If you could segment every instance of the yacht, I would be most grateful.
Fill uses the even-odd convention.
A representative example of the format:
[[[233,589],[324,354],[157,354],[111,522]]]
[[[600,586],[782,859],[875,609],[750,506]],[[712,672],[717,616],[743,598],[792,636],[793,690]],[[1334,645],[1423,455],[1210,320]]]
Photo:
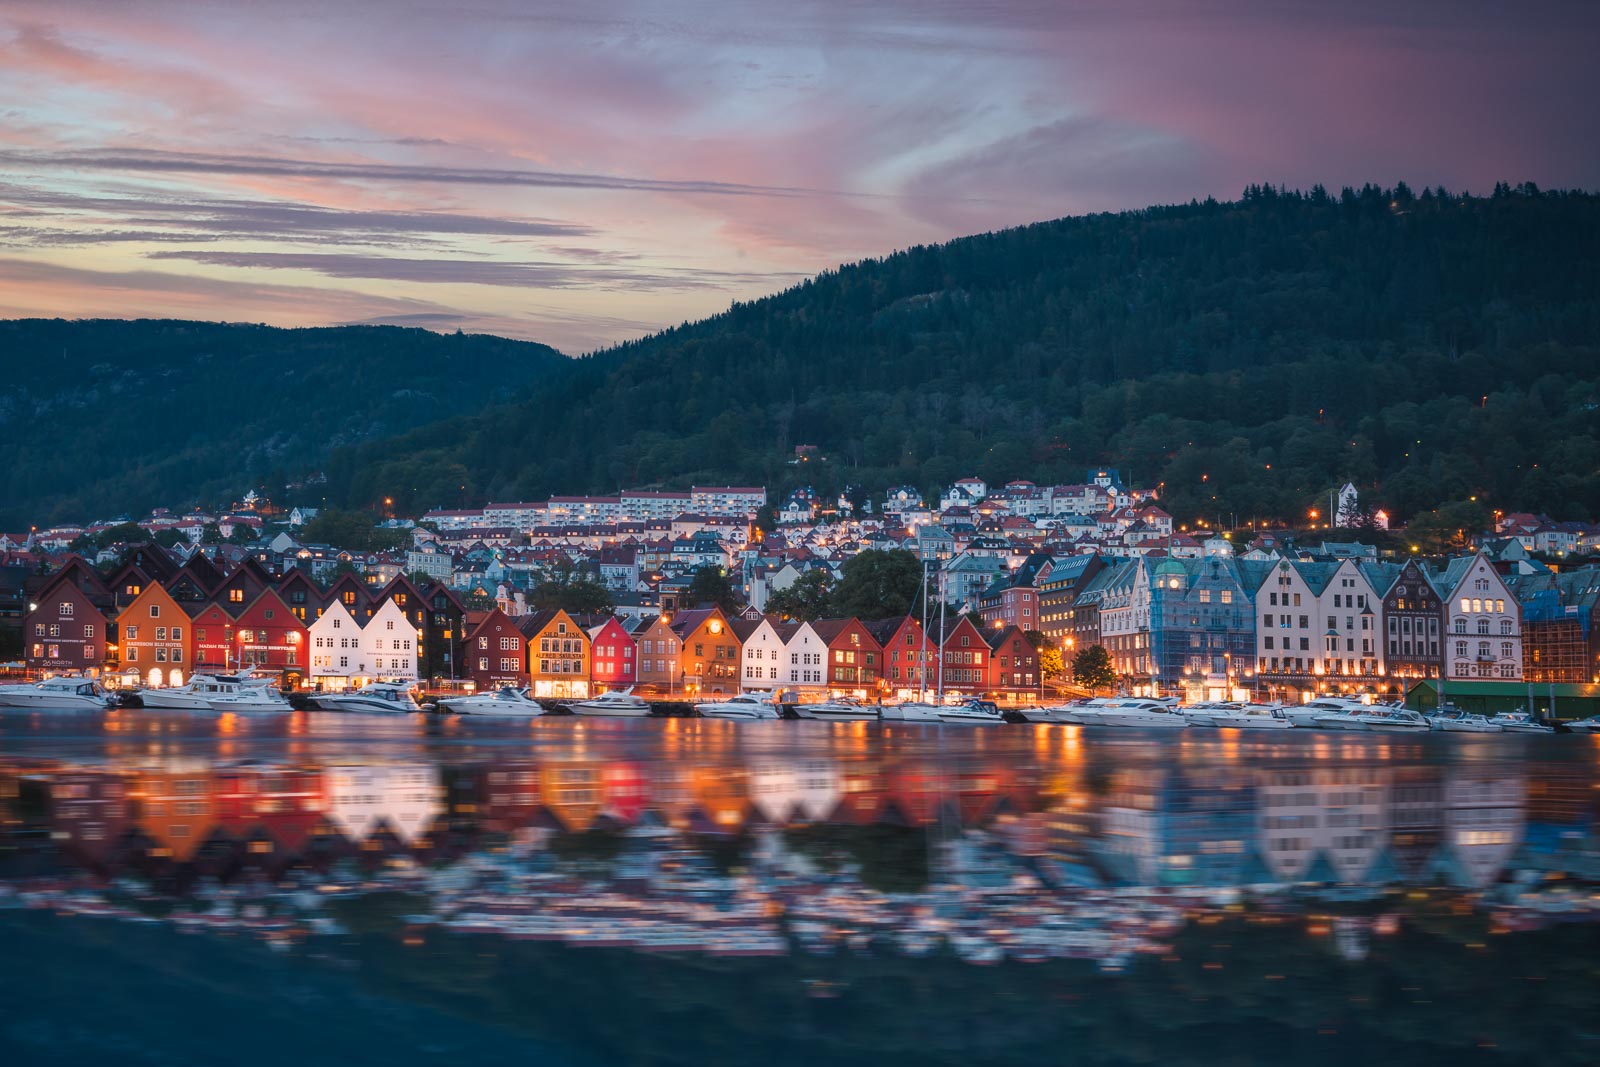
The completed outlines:
[[[591,699],[573,702],[569,706],[574,714],[589,716],[624,717],[645,717],[652,713],[651,705],[642,698],[635,695],[629,690],[611,690]]]
[[[1575,733],[1600,734],[1600,714],[1585,719],[1569,721],[1565,724],[1569,730]]]
[[[802,718],[843,721],[856,720],[874,720],[880,718],[880,709],[875,706],[862,705],[848,698],[840,698],[820,703],[795,705],[795,713]],[[933,720],[914,720],[918,721],[935,721]]]
[[[208,702],[214,711],[228,713],[286,713],[294,710],[280,690],[269,685],[245,687],[231,693],[219,695]]]
[[[1062,704],[1020,709],[1019,713],[1026,722],[1044,724],[1079,724],[1075,713],[1080,709],[1078,704]]]
[[[1253,729],[1287,729],[1293,726],[1282,706],[1271,704],[1246,704],[1226,702],[1193,705],[1182,712],[1191,725],[1202,727]]]
[[[751,693],[736,695],[725,700],[703,702],[695,705],[695,709],[698,714],[706,718],[747,720],[780,718],[780,714],[776,706],[758,694]]]
[[[999,724],[1004,722],[1003,715],[994,702],[975,699],[960,705],[943,707],[939,711],[940,722],[977,725],[986,724]]]
[[[39,710],[104,710],[112,704],[114,697],[94,680],[78,676],[63,676],[28,684],[13,684],[0,686],[0,707]]]
[[[878,717],[885,721],[898,722],[915,722],[936,723],[944,721],[941,714],[945,710],[940,705],[924,701],[908,701],[903,703],[882,706]]]
[[[1486,716],[1468,713],[1460,710],[1450,709],[1433,716],[1430,721],[1433,730],[1447,732],[1499,733],[1504,731],[1502,726],[1489,720]]]
[[[1341,720],[1334,723],[1323,723],[1318,720],[1338,716],[1352,717],[1368,710],[1369,706],[1355,700],[1329,697],[1317,699],[1301,705],[1284,707],[1285,715],[1295,727],[1327,729],[1357,728]]]
[[[1354,716],[1355,721],[1361,724],[1361,728],[1369,732],[1426,732],[1432,729],[1430,722],[1420,713],[1416,711],[1379,705]]]
[[[442,697],[436,702],[439,708],[448,713],[479,716],[534,717],[545,714],[545,707],[531,699],[521,690],[511,687],[503,687],[493,692],[470,695],[455,695]]]
[[[273,679],[265,676],[255,676],[246,671],[236,675],[195,674],[184,686],[168,688],[142,688],[136,692],[141,704],[145,709],[168,710],[211,710],[211,700],[245,690],[253,690],[271,686]]]
[[[332,711],[391,714],[408,714],[423,710],[412,695],[409,683],[375,682],[364,686],[352,692],[318,694],[315,699],[317,706],[323,710]]]
[[[1500,725],[1504,732],[1548,734],[1554,733],[1554,727],[1534,719],[1528,712],[1520,711],[1496,714],[1488,721]]]
[[[1187,726],[1188,720],[1165,701],[1138,698],[1111,700],[1084,709],[1079,713],[1084,724],[1129,727],[1177,728]]]

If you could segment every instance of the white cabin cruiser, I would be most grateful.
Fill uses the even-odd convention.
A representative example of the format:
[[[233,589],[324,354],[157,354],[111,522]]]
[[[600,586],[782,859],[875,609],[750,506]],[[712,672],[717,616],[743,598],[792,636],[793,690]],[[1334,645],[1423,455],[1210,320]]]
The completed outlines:
[[[140,689],[137,693],[143,708],[158,710],[211,710],[211,700],[246,690],[253,691],[272,686],[273,678],[266,676],[255,676],[247,671],[236,675],[195,674],[182,687]]]
[[[1535,719],[1525,711],[1496,713],[1489,721],[1501,725],[1503,732],[1548,734],[1554,733],[1554,727]]]
[[[777,707],[768,700],[757,694],[748,693],[733,696],[725,700],[704,702],[695,705],[696,713],[707,718],[747,720],[764,719],[776,719],[781,717]]]
[[[1570,731],[1575,733],[1600,734],[1600,714],[1585,719],[1569,721],[1565,724]]]
[[[924,701],[910,701],[881,707],[879,716],[883,721],[936,723],[944,721],[941,715],[944,710],[940,705]]]
[[[1328,697],[1317,699],[1301,705],[1292,705],[1284,707],[1285,715],[1295,727],[1327,729],[1359,729],[1359,725],[1341,719],[1335,722],[1325,723],[1318,720],[1342,716],[1348,719],[1367,711],[1370,706],[1359,701],[1340,698]]]
[[[1353,717],[1366,732],[1392,733],[1397,732],[1429,732],[1432,728],[1431,723],[1420,712],[1386,706],[1375,706]]]
[[[0,685],[0,707],[39,710],[106,710],[115,698],[95,680],[79,676],[62,676],[47,679],[38,683]]]
[[[1293,726],[1282,706],[1273,704],[1246,704],[1234,702],[1216,702],[1190,706],[1182,712],[1191,725],[1203,727],[1250,729],[1287,729]]]
[[[436,703],[439,708],[447,713],[480,716],[513,717],[524,718],[544,715],[546,710],[541,704],[531,699],[521,690],[511,687],[503,687],[493,692],[477,694],[441,697]]]
[[[1019,713],[1026,722],[1042,724],[1079,724],[1079,719],[1075,716],[1080,706],[1076,704],[1062,704],[1019,709]]]
[[[318,708],[329,711],[392,714],[407,714],[421,712],[421,707],[412,695],[409,683],[395,683],[373,682],[352,692],[318,694],[315,698]]]
[[[1169,703],[1151,699],[1134,698],[1111,700],[1086,708],[1080,713],[1082,724],[1127,727],[1178,728],[1188,726],[1188,720]]]
[[[820,703],[795,705],[795,713],[802,718],[843,721],[864,720],[875,720],[880,718],[880,709],[875,706],[862,705],[846,697]]]
[[[1004,718],[997,705],[990,701],[972,700],[964,704],[941,708],[939,713],[941,722],[956,724],[979,725],[1004,724]]]
[[[218,696],[209,702],[213,710],[225,713],[286,713],[294,710],[281,691],[269,685],[243,688],[233,693]]]
[[[1431,717],[1430,723],[1433,730],[1444,732],[1498,733],[1503,732],[1503,726],[1492,722],[1485,716],[1457,710],[1448,710]]]
[[[580,715],[610,717],[645,717],[650,715],[652,711],[651,705],[642,698],[632,694],[631,689],[607,691],[592,699],[574,702],[569,705],[573,713]]]

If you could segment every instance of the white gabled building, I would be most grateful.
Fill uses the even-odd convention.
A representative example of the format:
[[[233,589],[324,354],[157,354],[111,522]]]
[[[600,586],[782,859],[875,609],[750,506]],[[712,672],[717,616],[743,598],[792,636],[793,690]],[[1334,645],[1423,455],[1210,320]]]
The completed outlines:
[[[742,645],[740,675],[741,689],[745,691],[764,691],[787,688],[794,684],[794,668],[790,663],[788,643],[801,624],[769,618],[764,618]]]
[[[383,602],[363,627],[340,601],[334,600],[309,627],[311,651],[311,683],[322,690],[338,691],[357,686],[376,678],[398,678],[410,680],[417,678],[417,645],[416,630],[396,603],[391,599]]]
[[[363,651],[373,666],[373,674],[384,678],[414,680],[417,676],[417,630],[393,599],[386,599],[362,628]]]
[[[814,630],[810,622],[799,624],[785,642],[786,666],[790,673],[787,687],[803,691],[826,694],[827,688],[827,667],[828,643]]]
[[[1522,680],[1521,606],[1482,552],[1473,555],[1452,560],[1434,584],[1444,596],[1447,623],[1444,644],[1444,667],[1446,680],[1485,679]]]

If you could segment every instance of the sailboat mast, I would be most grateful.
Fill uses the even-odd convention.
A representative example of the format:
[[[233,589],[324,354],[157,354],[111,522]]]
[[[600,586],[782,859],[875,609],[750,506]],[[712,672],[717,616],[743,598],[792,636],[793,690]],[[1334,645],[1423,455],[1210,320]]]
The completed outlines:
[[[946,605],[945,572],[941,563],[939,590],[941,599],[940,608],[940,638],[938,644],[939,652],[937,689],[938,695],[937,702],[942,708],[944,699],[944,648],[946,636],[945,629]]]
[[[926,692],[927,634],[927,593],[928,585],[927,562],[925,558],[922,562],[922,582],[921,627],[922,635],[920,663],[918,670],[919,680],[919,688],[918,703],[925,703]]]

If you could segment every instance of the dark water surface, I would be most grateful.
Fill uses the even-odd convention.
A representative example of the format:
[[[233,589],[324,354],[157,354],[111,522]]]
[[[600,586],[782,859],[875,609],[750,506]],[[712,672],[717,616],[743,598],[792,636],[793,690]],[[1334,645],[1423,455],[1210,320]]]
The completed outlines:
[[[1512,1064],[1600,1062],[1600,741],[1584,737],[1124,731],[1062,726],[944,727],[858,723],[547,719],[518,724],[312,714],[257,719],[122,711],[101,715],[0,713],[0,1062],[206,1065],[419,1063],[714,1064]]]

